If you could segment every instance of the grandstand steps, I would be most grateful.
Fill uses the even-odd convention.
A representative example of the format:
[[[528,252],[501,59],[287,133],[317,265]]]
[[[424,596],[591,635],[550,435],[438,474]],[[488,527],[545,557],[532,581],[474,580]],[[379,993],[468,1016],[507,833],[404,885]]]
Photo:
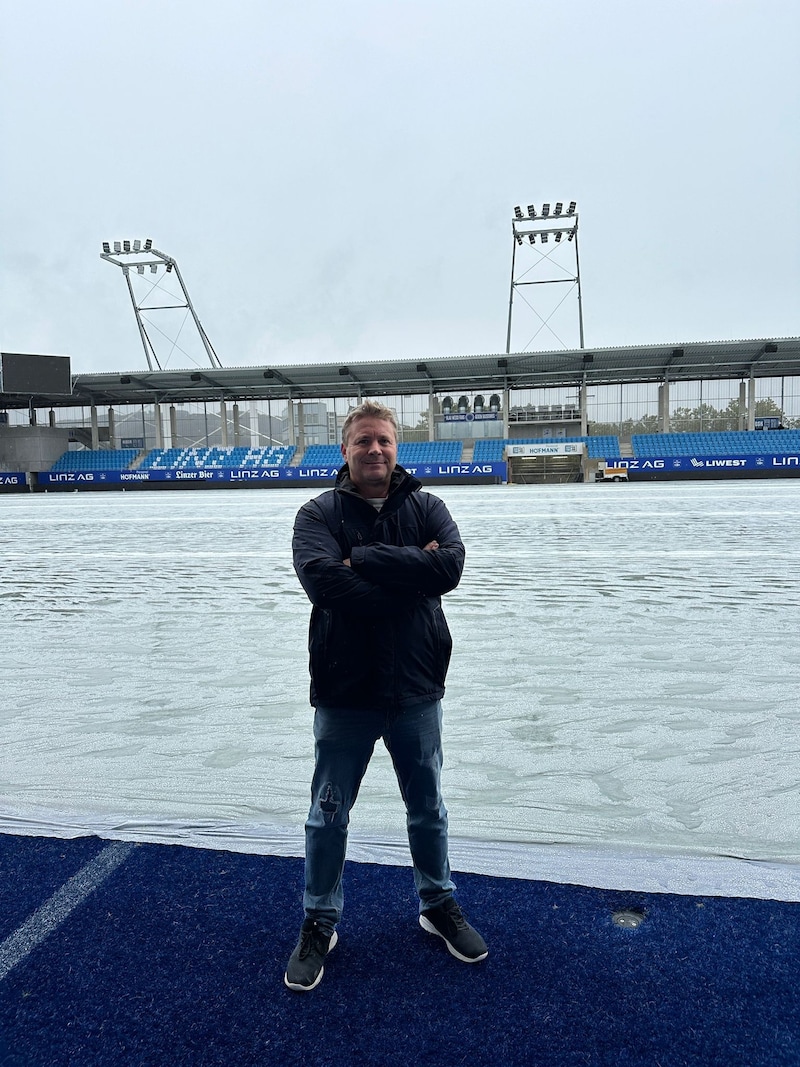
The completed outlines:
[[[625,458],[632,458],[634,454],[632,443],[630,437],[624,437],[620,436],[619,439],[620,453],[620,457]]]
[[[69,428],[69,441],[74,444],[82,445],[91,451],[94,447],[94,439],[90,426],[74,426]],[[97,426],[97,442],[100,447],[104,445],[109,446],[111,441],[108,426]]]

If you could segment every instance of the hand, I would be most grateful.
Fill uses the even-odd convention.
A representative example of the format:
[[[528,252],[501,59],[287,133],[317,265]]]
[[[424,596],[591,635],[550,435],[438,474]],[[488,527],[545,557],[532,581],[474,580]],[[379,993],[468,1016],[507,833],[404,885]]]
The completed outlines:
[[[433,540],[423,547],[423,551],[436,551],[439,547],[439,543],[435,540]]]
[[[350,558],[348,558],[343,560],[343,564],[348,567],[351,567],[351,563]]]

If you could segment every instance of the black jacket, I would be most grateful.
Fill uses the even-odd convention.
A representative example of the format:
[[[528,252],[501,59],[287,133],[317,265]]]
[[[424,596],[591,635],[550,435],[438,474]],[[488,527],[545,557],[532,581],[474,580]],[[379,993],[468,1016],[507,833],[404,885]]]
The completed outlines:
[[[441,607],[441,595],[458,586],[466,553],[456,525],[441,499],[421,491],[421,483],[398,465],[393,473],[390,492],[380,512],[355,491],[346,464],[337,475],[336,486],[303,506],[295,518],[293,556],[296,573],[313,606],[309,637],[312,705],[382,708],[389,717],[403,707],[441,698],[453,643]],[[439,549],[423,552],[423,547],[436,539]],[[349,557],[352,566],[342,564]]]

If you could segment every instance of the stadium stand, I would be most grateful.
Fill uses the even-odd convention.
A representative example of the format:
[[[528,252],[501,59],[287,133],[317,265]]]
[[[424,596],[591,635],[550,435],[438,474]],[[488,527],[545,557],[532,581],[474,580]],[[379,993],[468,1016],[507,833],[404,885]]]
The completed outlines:
[[[343,462],[339,445],[333,444],[315,444],[307,446],[300,460],[300,465],[316,467],[321,466],[340,466]]]
[[[49,469],[53,472],[76,471],[123,470],[128,468],[138,455],[138,449],[103,449],[95,450],[82,449],[64,452]]]
[[[398,462],[402,465],[414,465],[436,463],[454,463],[460,461],[463,450],[463,442],[459,440],[452,440],[448,441],[420,442],[410,442],[400,443],[398,447]]]
[[[505,445],[514,445],[525,444],[542,445],[584,442],[587,446],[587,453],[590,459],[620,459],[620,447],[618,437],[610,435],[579,437],[547,438],[480,439],[476,442],[473,454],[473,462],[501,462],[504,458]]]
[[[150,451],[140,465],[140,470],[229,469],[257,469],[290,465],[296,446],[257,448],[238,446],[229,448],[154,449]]]
[[[797,452],[800,448],[800,430],[775,430],[771,431],[723,431],[633,435],[631,440],[634,456],[641,458],[653,456],[717,455],[749,455],[771,453]]]
[[[398,445],[398,462],[402,465],[415,466],[421,464],[459,462],[463,449],[463,441],[403,442]],[[340,466],[343,462],[339,445],[327,445],[315,444],[307,447],[300,462],[301,466]]]

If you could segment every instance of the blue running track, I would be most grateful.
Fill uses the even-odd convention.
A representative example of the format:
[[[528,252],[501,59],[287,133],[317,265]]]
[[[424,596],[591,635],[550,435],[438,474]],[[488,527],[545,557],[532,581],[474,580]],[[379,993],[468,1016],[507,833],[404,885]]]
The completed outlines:
[[[401,1064],[405,1067],[498,1067],[522,1065],[557,1067],[796,1067],[800,1064],[800,904],[759,900],[628,893],[472,874],[456,874],[461,902],[490,945],[490,957],[481,965],[462,965],[418,926],[411,872],[406,868],[350,863],[345,874],[346,915],[320,987],[310,994],[293,994],[282,985],[283,970],[299,929],[303,861],[163,845],[0,835],[0,1067],[344,1067]],[[623,908],[640,913],[639,926],[619,926],[612,917]]]

